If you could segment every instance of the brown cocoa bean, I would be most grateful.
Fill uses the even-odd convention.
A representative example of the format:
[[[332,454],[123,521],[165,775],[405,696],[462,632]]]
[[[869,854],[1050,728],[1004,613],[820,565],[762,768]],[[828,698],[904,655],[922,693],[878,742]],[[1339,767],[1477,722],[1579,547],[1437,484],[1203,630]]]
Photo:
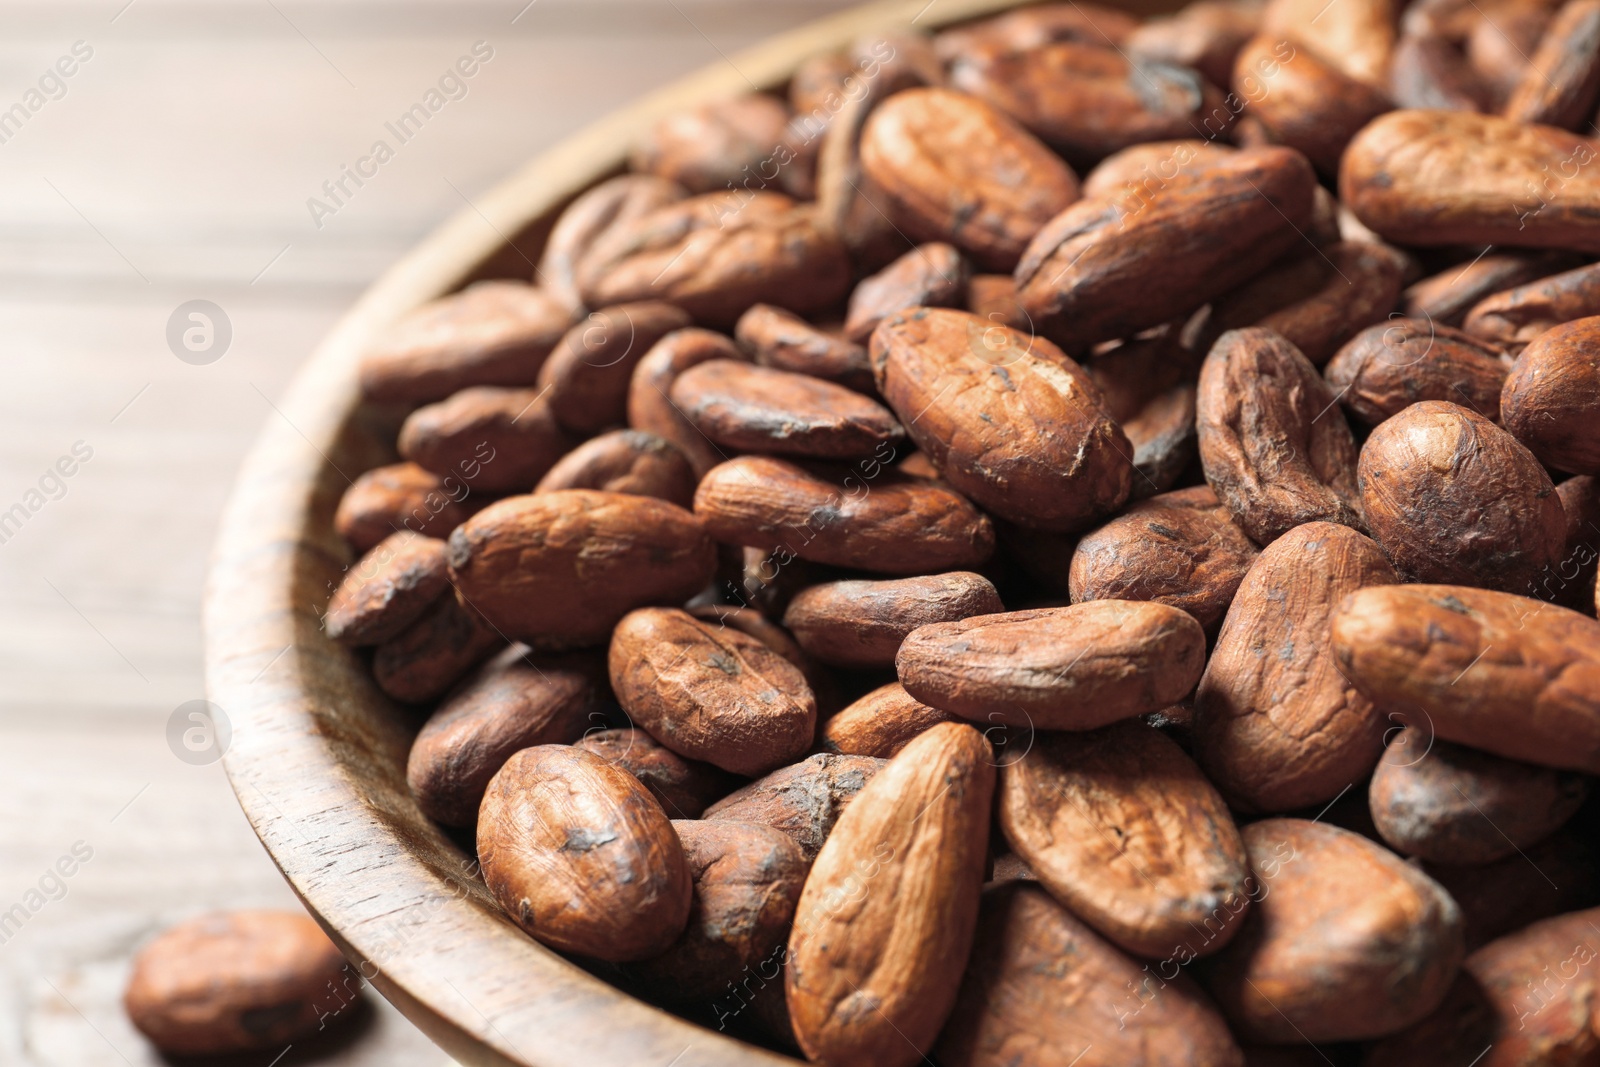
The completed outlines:
[[[1080,366],[1050,343],[953,309],[917,309],[888,317],[873,335],[871,354],[881,393],[898,415],[918,448],[929,455],[951,486],[999,517],[1033,528],[1066,531],[1080,529],[1124,502],[1131,486],[1131,449],[1121,430],[1107,414],[1098,390]]]
[[[444,541],[403,530],[384,539],[349,569],[333,595],[323,616],[323,628],[330,638],[354,646],[380,644],[400,634],[449,588]]]
[[[1018,302],[1015,281],[1009,274],[980,274],[972,277],[968,284],[967,310],[992,323],[1028,332],[1029,318]]]
[[[173,926],[142,947],[135,958],[121,1004],[130,1021],[160,1052],[184,1056],[234,1054],[275,1049],[311,1036],[325,1025],[328,996],[351,981],[346,960],[314,921],[304,914],[259,910],[207,914]],[[356,977],[354,992],[359,993],[361,978]],[[348,1001],[342,995],[334,997],[342,1005]]]
[[[1057,2],[1037,4],[943,31],[934,38],[935,50],[940,59],[948,62],[979,48],[998,47],[1013,51],[1024,51],[1061,41],[1086,43],[1109,48],[1122,46],[1139,27],[1139,18],[1123,10],[1095,3]]]
[[[1274,1043],[1359,1040],[1390,1034],[1427,1016],[1444,998],[1464,955],[1459,908],[1440,886],[1384,848],[1348,831],[1302,819],[1269,819],[1244,827],[1242,834],[1258,886],[1251,913],[1236,938],[1214,958],[1207,972],[1207,984],[1239,1038]]]
[[[1436,736],[1512,759],[1594,774],[1600,771],[1600,622],[1564,608],[1504,593],[1458,586],[1415,585],[1367,589],[1353,594],[1339,606],[1331,624],[1332,650],[1341,670],[1365,695],[1385,706],[1421,708]]]
[[[811,746],[816,726],[816,701],[800,670],[762,642],[736,630],[709,625],[678,609],[644,608],[626,614],[612,634],[608,660],[613,691],[630,718],[664,745],[686,758],[700,760],[740,775],[756,776],[795,760]]]
[[[1039,331],[1071,353],[1105,340],[1127,337],[1189,313],[1255,275],[1294,246],[1311,217],[1315,176],[1303,156],[1284,148],[1262,148],[1239,151],[1191,173],[1183,173],[1132,200],[1104,197],[1080,201],[1048,221],[1029,245],[1015,271],[1020,302]]]
[[[1494,116],[1456,112],[1407,110],[1380,116],[1351,140],[1340,165],[1339,189],[1345,202],[1363,223],[1393,243],[1415,245],[1500,245],[1515,248],[1553,248],[1600,253],[1600,178],[1586,165],[1596,159],[1596,146],[1578,135],[1551,127],[1522,124]],[[1481,165],[1484,159],[1496,160],[1493,168]]]
[[[849,580],[815,585],[801,592],[789,603],[783,622],[806,652],[825,664],[847,667],[892,667],[903,638],[919,626],[1005,611],[990,580],[971,572],[950,573],[883,581]]]
[[[588,489],[658,498],[686,509],[691,506],[697,479],[687,457],[672,443],[652,433],[632,429],[612,431],[584,442],[555,463],[538,483],[533,492],[545,493],[571,489]]]
[[[572,743],[582,736],[602,698],[597,662],[575,659],[533,658],[526,646],[513,645],[485,664],[436,709],[419,731],[409,752],[406,773],[410,791],[425,815],[448,826],[472,827],[488,782],[513,753],[535,745]]]
[[[341,498],[334,517],[334,530],[358,552],[364,554],[390,536],[402,530],[441,540],[476,511],[479,501],[467,502],[472,486],[460,475],[441,476],[410,462],[376,468],[358,476]]]
[[[691,325],[689,314],[674,305],[653,300],[600,308],[572,327],[555,347],[541,369],[537,385],[545,393],[551,414],[562,427],[576,434],[589,435],[625,422],[631,378],[637,365],[664,335]]]
[[[1506,117],[1525,124],[1539,124],[1580,131],[1590,130],[1596,103],[1600,95],[1600,0],[1572,0],[1562,5],[1546,28],[1537,50],[1529,58],[1528,66],[1500,113]]]
[[[609,639],[612,627],[630,610],[650,604],[680,604],[706,585],[714,572],[717,552],[704,526],[694,515],[666,502],[647,497],[591,490],[567,490],[508,498],[489,507],[453,533],[448,546],[451,578],[463,598],[508,636],[541,648],[599,644]]]
[[[1241,527],[1259,544],[1267,544],[1294,527],[1308,522],[1329,521],[1364,530],[1356,476],[1358,454],[1352,434],[1332,393],[1310,362],[1292,345],[1270,331],[1254,328],[1227,332],[1217,342],[1202,367],[1197,404],[1199,450],[1207,481]]]
[[[1193,68],[1215,86],[1231,85],[1234,60],[1239,50],[1255,34],[1259,13],[1253,4],[1236,0],[1199,0],[1172,14],[1148,19],[1127,37],[1127,49],[1137,59],[1148,59]]]
[[[971,267],[957,249],[942,242],[929,242],[907,253],[876,274],[862,280],[852,292],[844,331],[848,340],[865,345],[880,322],[895,313],[918,307],[956,307],[964,305]]]
[[[1024,754],[1002,767],[997,811],[1006,840],[1050,893],[1103,936],[1136,956],[1189,960],[1221,949],[1234,935],[1249,906],[1245,849],[1226,804],[1191,759],[1172,741],[1142,721],[1128,720],[1079,735],[1050,734],[1038,737]]]
[[[803,374],[752,365],[739,360],[712,360],[692,366],[674,379],[669,395],[674,406],[712,443],[725,449],[824,459],[848,460],[875,455],[902,440],[905,432],[889,410],[873,400],[843,386]]]
[[[818,854],[844,809],[888,761],[861,755],[819,754],[777,770],[737,790],[705,809],[706,820],[727,820],[760,824],[778,829],[794,839],[809,863]]]
[[[1564,546],[1565,518],[1548,474],[1523,444],[1484,417],[1450,402],[1425,400],[1378,425],[1362,448],[1358,474],[1367,525],[1402,576],[1415,581],[1469,585],[1518,592],[1532,589],[1545,569],[1558,563]]]
[[[1228,513],[1208,486],[1200,486],[1151,497],[1125,510],[1121,515],[1083,537],[1073,553],[1069,581],[1074,603],[1098,600],[1154,601],[1188,612],[1211,635],[1219,628],[1241,580],[1260,551]]]
[[[1284,812],[1329,801],[1367,776],[1380,757],[1386,723],[1381,709],[1343,678],[1329,644],[1329,619],[1343,596],[1359,588],[1396,582],[1395,574],[1375,542],[1350,529],[1330,523],[1311,523],[1293,529],[1267,547],[1251,566],[1235,595],[1195,698],[1192,752],[1232,805],[1246,811]]]
[[[585,750],[563,745],[543,745],[515,752],[489,783],[477,823],[477,851],[486,885],[504,910],[527,934],[556,949],[612,962],[647,959],[665,952],[685,930],[693,896],[692,876],[679,838],[656,800],[637,779]]]
[[[828,1063],[872,1063],[890,1067],[911,1067],[929,1052],[954,1003],[971,946],[984,872],[994,774],[989,745],[973,727],[948,722],[923,733],[882,769],[847,808],[817,857],[799,900],[789,944],[786,990],[795,1037],[809,1058]]]
[[[1579,809],[1588,794],[1588,780],[1583,776],[1522,763],[1428,737],[1426,727],[1409,727],[1393,737],[1369,785],[1369,802],[1374,823],[1385,842],[1404,855],[1444,864],[1483,864],[1517,854],[1553,834]]]
[[[726,458],[672,403],[669,394],[672,383],[685,370],[709,360],[744,358],[737,346],[725,336],[708,330],[691,328],[672,332],[652,347],[635,369],[630,383],[627,404],[628,423],[631,428],[655,434],[675,445],[690,461],[696,475],[701,476]]]
[[[865,347],[833,335],[780,308],[758,303],[742,314],[734,333],[740,345],[750,352],[758,365],[804,374],[845,385],[858,391],[871,392],[873,388],[870,365]]]
[[[1467,313],[1482,300],[1495,294],[1579,266],[1579,257],[1573,253],[1558,251],[1512,251],[1489,252],[1463,265],[1453,265],[1438,273],[1415,282],[1404,292],[1402,309],[1406,317],[1423,319],[1445,326],[1460,326]]]
[[[896,658],[901,685],[916,699],[969,720],[1045,730],[1087,730],[1163,708],[1188,695],[1201,675],[1205,657],[1205,634],[1191,615],[1160,603],[1101,600],[1060,608],[1019,611],[922,626],[907,636]]]
[[[845,469],[806,468],[777,459],[751,456],[734,459],[715,468],[703,478],[696,492],[695,512],[712,536],[723,542],[771,550],[773,563],[780,568],[795,558],[889,574],[934,573],[982,565],[994,551],[994,530],[989,520],[961,495],[937,483],[905,476],[877,465],[875,478]]]
[[[914,699],[896,682],[878,688],[855,701],[828,720],[822,731],[821,744],[828,752],[877,757],[885,759],[893,757],[913,739],[940,722],[958,721],[955,716],[930,707]]]
[[[1515,355],[1540,335],[1557,326],[1600,313],[1600,265],[1591,265],[1551,275],[1486,296],[1467,312],[1462,329]]]
[[[827,307],[844,295],[850,280],[846,251],[832,232],[821,224],[816,212],[779,193],[738,191],[711,192],[663,207],[604,233],[581,259],[576,277],[586,305],[596,307],[639,301],[664,301],[681,307],[699,323],[729,329],[750,305],[761,301],[803,313]]]
[[[753,175],[775,168],[779,186],[796,197],[809,195],[812,187],[805,162],[814,162],[814,154],[805,153],[805,141],[790,129],[789,107],[773,96],[752,92],[675,112],[658,121],[635,146],[630,157],[631,169],[679,184],[692,193],[713,193],[741,185]]]
[[[1323,175],[1336,175],[1343,151],[1359,130],[1393,106],[1379,85],[1354,78],[1342,70],[1339,63],[1317,55],[1278,32],[1265,31],[1247,41],[1236,55],[1233,82],[1234,98],[1247,101],[1248,113],[1263,125],[1272,142],[1300,151]]]
[[[593,244],[610,229],[625,225],[655,209],[686,198],[687,190],[677,184],[650,175],[628,174],[606,180],[581,194],[563,210],[547,237],[536,274],[542,288],[575,312],[583,306],[576,279],[577,263]]]
[[[392,698],[407,703],[425,703],[440,697],[461,677],[507,642],[507,638],[472,610],[462,607],[456,596],[439,596],[415,622],[391,639],[377,645],[371,666],[377,686]]]
[[[574,443],[553,417],[552,409],[539,390],[481,386],[463,389],[446,400],[415,409],[399,430],[398,445],[401,456],[442,477],[455,476],[469,481],[474,488],[490,493],[528,491]]]
[[[1019,124],[992,105],[967,94],[940,88],[917,88],[896,94],[873,110],[861,133],[860,160],[865,173],[885,195],[884,207],[894,222],[912,239],[945,241],[963,251],[981,268],[1011,270],[1036,232],[1078,196],[1077,178],[1063,162]]]
[[[710,764],[687,760],[661,745],[645,731],[631,728],[588,731],[575,744],[639,779],[657,800],[669,816],[675,819],[697,819],[708,805],[731,792],[737,779]]]
[[[362,357],[360,368],[361,392],[374,401],[417,404],[441,400],[465,387],[484,385],[515,387],[533,385],[543,361],[571,323],[574,309],[552,293],[520,283],[484,281],[425,305],[404,316],[370,346]]]
[[[1549,600],[1588,615],[1596,609],[1596,573],[1600,566],[1600,477],[1581,476],[1568,479],[1556,486],[1557,495],[1561,499],[1566,520],[1565,548],[1558,566],[1552,571],[1546,571],[1533,595],[1538,599]]]
[[[1334,66],[1346,76],[1368,85],[1380,87],[1385,83],[1395,39],[1397,10],[1391,0],[1365,0],[1340,6],[1336,11],[1322,10],[1314,0],[1269,0],[1261,15],[1262,33],[1286,36],[1302,43],[1322,61]]]
[[[1070,1067],[1122,1067],[1132,1064],[1167,1064],[1176,1067],[1244,1067],[1245,1061],[1220,1014],[1188,976],[1178,972],[1155,981],[1142,965],[1102,939],[1037,886],[1023,879],[985,889],[971,958],[952,1017],[935,1048],[940,1062],[948,1067]]]
[[[1489,110],[1493,93],[1474,70],[1459,47],[1442,36],[1406,34],[1398,40],[1391,61],[1388,84],[1389,94],[1398,107],[1480,112]]]
[[[1466,947],[1471,952],[1493,940],[1537,921],[1600,903],[1600,854],[1578,833],[1569,827],[1523,852],[1489,864],[1454,865],[1424,864],[1424,871],[1446,888],[1463,912]]]
[[[1535,338],[1524,350],[1505,379],[1500,404],[1506,429],[1539,460],[1551,468],[1577,474],[1600,474],[1600,358],[1595,347],[1600,341],[1600,317],[1588,317],[1552,328]]]
[[[1498,350],[1459,330],[1424,319],[1404,318],[1368,327],[1345,344],[1325,367],[1323,376],[1343,407],[1356,422],[1373,427],[1419,402],[1431,400],[1448,401],[1464,405],[1495,422],[1500,418],[1500,392],[1507,372]]]

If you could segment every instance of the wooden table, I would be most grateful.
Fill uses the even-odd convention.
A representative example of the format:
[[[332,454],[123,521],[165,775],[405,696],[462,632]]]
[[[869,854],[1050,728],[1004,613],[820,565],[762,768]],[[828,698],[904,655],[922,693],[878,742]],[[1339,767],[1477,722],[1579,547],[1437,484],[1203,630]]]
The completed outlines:
[[[167,741],[176,707],[202,697],[198,603],[215,519],[241,456],[305,353],[368,282],[428,229],[554,139],[652,87],[778,30],[847,5],[844,0],[431,0],[313,4],[296,0],[5,0],[0,3],[0,113],[18,101],[64,56],[72,77],[45,81],[45,102],[14,130],[0,123],[0,353],[0,594],[0,995],[0,1063],[40,1067],[164,1064],[121,1017],[117,1002],[131,952],[162,925],[211,908],[296,905],[238,810],[219,766],[183,762]],[[276,1067],[310,1063],[437,1067],[443,1056],[382,1003],[340,1037],[234,1063]],[[177,359],[165,338],[175,308],[197,298],[220,306],[233,333],[222,358],[200,366]],[[493,56],[403,145],[387,128],[480,41]],[[323,189],[383,138],[395,156],[336,200]],[[75,847],[93,856],[66,879],[48,872]]]

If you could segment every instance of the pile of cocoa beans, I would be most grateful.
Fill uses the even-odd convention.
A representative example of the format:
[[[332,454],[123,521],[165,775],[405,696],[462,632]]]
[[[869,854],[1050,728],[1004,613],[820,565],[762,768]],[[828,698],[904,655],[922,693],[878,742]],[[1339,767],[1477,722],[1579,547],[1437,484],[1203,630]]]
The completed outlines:
[[[784,90],[718,101],[664,119],[633,150],[629,172],[582,193],[554,221],[531,280],[485,280],[414,311],[367,351],[360,380],[370,418],[395,417],[399,461],[356,478],[334,517],[354,561],[323,618],[328,638],[369,652],[376,687],[425,713],[405,774],[422,813],[474,837],[483,880],[516,925],[622,987],[705,1025],[837,1067],[1116,1067],[1255,1064],[1508,1065],[1600,1063],[1600,804],[1588,800],[1600,762],[1600,485],[1600,233],[1600,0],[1202,0],[1148,22],[1093,3],[1040,4],[937,33],[885,33],[803,63]]]

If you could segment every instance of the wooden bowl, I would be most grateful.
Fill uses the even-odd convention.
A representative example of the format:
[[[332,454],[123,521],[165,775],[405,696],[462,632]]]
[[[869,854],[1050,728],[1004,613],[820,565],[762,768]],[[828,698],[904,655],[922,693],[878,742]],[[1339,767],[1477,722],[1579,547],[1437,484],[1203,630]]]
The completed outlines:
[[[225,512],[210,571],[204,613],[208,692],[233,725],[225,766],[240,803],[265,847],[301,900],[371,983],[446,1051],[465,1065],[703,1067],[797,1062],[704,1029],[632,998],[536,943],[504,917],[477,875],[470,856],[419,811],[406,787],[404,763],[417,722],[377,689],[363,660],[323,635],[318,619],[351,556],[331,527],[339,495],[358,473],[393,459],[394,416],[362,405],[357,388],[357,359],[370,340],[405,312],[482,277],[529,277],[553,218],[576,194],[622,169],[628,148],[657,118],[695,103],[746,91],[746,78],[767,89],[781,86],[804,57],[843,46],[862,33],[949,24],[1013,5],[1009,0],[881,0],[778,37],[678,82],[557,145],[441,227],[367,291],[305,364],[249,454]]]

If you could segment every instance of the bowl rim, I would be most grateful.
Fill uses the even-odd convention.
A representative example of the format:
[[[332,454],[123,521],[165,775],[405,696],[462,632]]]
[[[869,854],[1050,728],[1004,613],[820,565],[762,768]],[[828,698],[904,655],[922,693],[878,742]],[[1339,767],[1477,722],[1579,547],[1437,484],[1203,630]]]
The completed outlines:
[[[784,83],[804,57],[844,47],[860,34],[942,26],[1017,6],[1020,0],[877,0],[777,35],[664,87],[567,137],[450,217],[369,287],[302,365],[253,444],[235,479],[211,555],[202,607],[207,696],[227,717],[233,733],[222,763],[253,830],[295,893],[353,964],[353,969],[462,1065],[505,1067],[648,1064],[675,1067],[798,1063],[651,1007],[533,941],[499,912],[463,850],[419,812],[405,788],[403,767],[416,722],[375,689],[362,657],[334,644],[321,632],[320,615],[350,556],[330,527],[333,510],[351,475],[388,460],[381,435],[394,429],[359,403],[358,359],[370,340],[407,311],[461,287],[510,248],[532,265],[539,257],[509,236],[538,231],[575,195],[624,167],[628,147],[658,118],[698,102]],[[332,990],[320,1008],[329,1022],[348,1000]]]

